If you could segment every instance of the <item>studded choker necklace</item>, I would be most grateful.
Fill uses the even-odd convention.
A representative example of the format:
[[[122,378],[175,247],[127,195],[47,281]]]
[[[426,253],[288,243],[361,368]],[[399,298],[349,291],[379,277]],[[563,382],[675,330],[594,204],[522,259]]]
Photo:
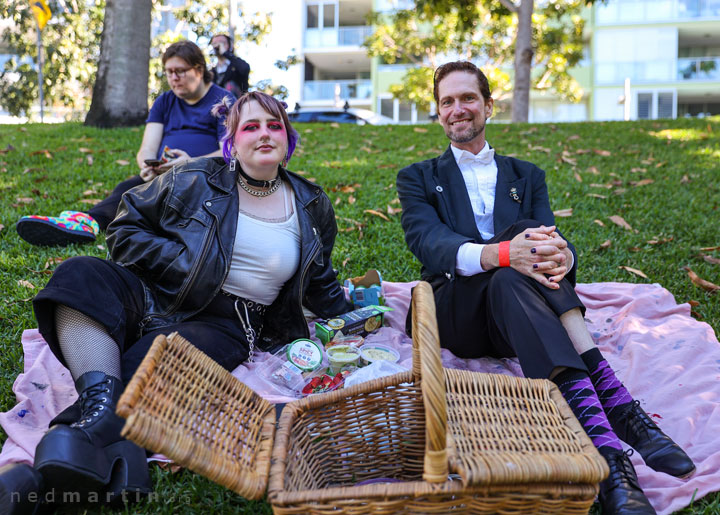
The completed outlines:
[[[274,190],[278,188],[272,189],[280,182],[280,178],[279,174],[273,179],[268,181],[264,180],[258,180],[251,177],[239,166],[239,172],[241,176],[247,184],[256,188],[266,188]],[[235,169],[235,160],[233,160],[230,165],[231,171]]]

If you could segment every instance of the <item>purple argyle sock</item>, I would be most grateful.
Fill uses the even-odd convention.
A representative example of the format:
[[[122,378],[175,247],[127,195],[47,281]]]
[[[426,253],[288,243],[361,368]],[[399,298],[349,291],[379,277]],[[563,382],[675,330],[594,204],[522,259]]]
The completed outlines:
[[[560,391],[583,428],[591,439],[596,448],[611,448],[622,451],[622,446],[619,439],[612,429],[598,397],[594,389],[589,376],[583,371],[575,369],[566,369],[553,378],[553,382],[557,385]]]
[[[594,348],[581,354],[581,357],[588,368],[590,377],[598,397],[610,421],[614,423],[614,419],[620,416],[633,400],[632,396],[618,379],[608,363],[597,348]]]

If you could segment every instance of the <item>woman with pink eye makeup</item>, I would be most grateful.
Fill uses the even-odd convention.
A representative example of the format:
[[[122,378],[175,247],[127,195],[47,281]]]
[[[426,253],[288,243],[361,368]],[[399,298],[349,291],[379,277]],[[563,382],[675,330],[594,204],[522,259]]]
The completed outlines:
[[[36,449],[34,466],[17,465],[3,472],[0,485],[11,485],[26,500],[33,491],[39,500],[49,490],[78,492],[87,498],[111,499],[128,491],[130,499],[152,490],[144,450],[119,436],[124,422],[114,413],[117,400],[156,337],[177,332],[229,371],[253,357],[255,350],[272,351],[296,339],[310,337],[302,306],[327,319],[352,309],[333,271],[331,254],[337,230],[332,204],[320,187],[286,169],[299,138],[288,119],[285,104],[261,92],[247,92],[231,106],[220,103],[214,107],[215,116],[226,116],[222,158],[196,158],[124,194],[117,216],[106,231],[110,260],[81,256],[65,260],[33,302],[39,329],[55,355],[70,371],[81,397],[56,417]]]

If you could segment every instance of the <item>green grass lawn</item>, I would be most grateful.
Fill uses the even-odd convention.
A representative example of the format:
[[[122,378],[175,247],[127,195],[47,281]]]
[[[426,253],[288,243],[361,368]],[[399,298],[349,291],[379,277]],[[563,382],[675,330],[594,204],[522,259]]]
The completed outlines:
[[[715,296],[691,283],[686,266],[703,279],[720,285],[720,265],[711,261],[720,258],[720,251],[701,249],[720,246],[720,118],[698,120],[590,123],[542,125],[489,125],[487,138],[499,153],[533,161],[546,171],[553,208],[571,216],[557,217],[558,225],[579,251],[578,282],[616,281],[660,284],[674,293],[677,303],[694,302],[694,316],[720,330],[720,304]],[[77,124],[0,126],[0,290],[3,299],[0,314],[0,412],[10,409],[15,402],[11,387],[22,366],[21,331],[36,327],[30,300],[41,289],[59,260],[82,254],[106,256],[103,236],[93,245],[53,248],[32,247],[19,238],[13,226],[20,216],[28,214],[55,215],[66,209],[86,210],[94,199],[101,199],[117,182],[136,173],[134,155],[141,142],[142,129],[97,130]],[[420,265],[405,247],[394,180],[399,168],[442,153],[447,142],[439,125],[370,127],[299,124],[302,141],[289,167],[324,186],[335,206],[340,231],[332,259],[342,279],[363,274],[368,268],[377,268],[389,282],[418,279]],[[129,507],[127,513],[238,513],[271,513],[268,503],[247,501],[185,470],[174,474],[153,466],[157,497],[151,502]],[[720,494],[709,495],[681,513],[720,513]],[[631,229],[615,224],[610,217],[622,217]],[[638,270],[647,277],[640,277],[622,266]]]

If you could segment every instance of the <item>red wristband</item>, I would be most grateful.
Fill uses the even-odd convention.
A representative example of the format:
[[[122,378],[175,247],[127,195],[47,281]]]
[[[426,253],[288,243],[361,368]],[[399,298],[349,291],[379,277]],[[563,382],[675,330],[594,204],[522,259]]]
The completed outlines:
[[[510,267],[510,241],[503,241],[499,243],[498,258],[500,267]]]

